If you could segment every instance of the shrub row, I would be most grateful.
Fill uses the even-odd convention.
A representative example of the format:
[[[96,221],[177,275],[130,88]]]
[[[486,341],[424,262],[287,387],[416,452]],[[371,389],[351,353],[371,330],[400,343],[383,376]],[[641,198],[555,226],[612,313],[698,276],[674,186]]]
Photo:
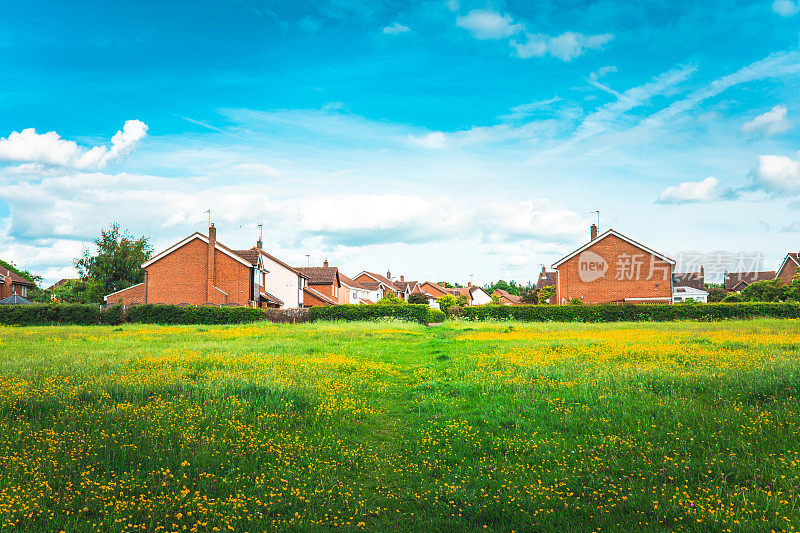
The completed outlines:
[[[608,322],[631,321],[663,321],[688,320],[709,321],[731,319],[770,318],[800,318],[800,306],[796,303],[714,303],[706,304],[697,303],[693,304],[659,305],[569,305],[559,306],[537,305],[504,306],[492,305],[464,308],[461,312],[460,317],[475,321],[492,320],[546,321],[565,322]]]
[[[246,323],[262,320],[265,318],[263,309],[247,307],[232,307],[192,306],[182,307],[173,305],[155,304],[146,304],[130,307],[127,312],[127,321],[134,323],[165,324],[225,324]]]
[[[428,323],[441,323],[445,321],[446,317],[446,313],[442,311],[437,309],[429,308],[428,311],[428,317],[427,319]]]
[[[415,322],[424,324],[428,323],[428,306],[420,304],[406,305],[370,305],[347,304],[327,307],[314,307],[309,310],[309,317],[311,321],[324,320],[363,321],[375,320],[385,318],[391,318]]]
[[[84,304],[32,304],[28,305],[0,306],[0,324],[25,326],[30,325],[52,325],[56,324],[71,325],[119,324],[123,322],[167,324],[218,324],[241,323],[256,321],[264,318],[264,312],[259,309],[243,307],[232,308],[216,307],[182,307],[169,305],[151,304],[131,307],[124,313],[122,306],[113,306],[101,311],[98,305]]]

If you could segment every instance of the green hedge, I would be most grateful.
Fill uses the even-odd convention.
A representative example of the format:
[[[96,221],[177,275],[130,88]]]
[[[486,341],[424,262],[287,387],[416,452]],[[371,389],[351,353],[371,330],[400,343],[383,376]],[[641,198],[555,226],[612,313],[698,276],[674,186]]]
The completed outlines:
[[[127,322],[136,323],[165,324],[225,324],[254,322],[264,319],[264,313],[262,309],[247,307],[232,307],[192,306],[182,307],[173,305],[153,304],[146,304],[130,307],[127,314]]]
[[[428,323],[440,323],[444,322],[446,318],[446,314],[442,311],[437,309],[429,308],[428,311],[428,317],[427,319]]]
[[[0,324],[9,325],[51,325],[55,324],[84,325],[98,324],[101,320],[101,312],[98,305],[76,304],[31,304],[27,305],[0,305]]]
[[[595,322],[691,320],[706,321],[733,319],[768,318],[800,318],[800,304],[792,303],[709,303],[642,305],[563,305],[559,306],[539,305],[501,306],[493,305],[464,308],[460,315],[464,318],[477,321],[488,320],[548,321],[563,322]]]
[[[314,307],[309,310],[309,317],[311,321],[324,320],[360,321],[378,320],[385,318],[391,318],[427,324],[429,306],[420,304],[406,305],[372,305],[346,304],[342,305],[323,307]]]

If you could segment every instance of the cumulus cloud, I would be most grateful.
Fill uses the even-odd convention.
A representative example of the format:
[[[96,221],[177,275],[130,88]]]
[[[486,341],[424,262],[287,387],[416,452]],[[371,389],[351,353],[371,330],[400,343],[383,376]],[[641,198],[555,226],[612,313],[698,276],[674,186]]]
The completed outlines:
[[[146,134],[148,126],[139,120],[130,120],[125,122],[124,127],[112,137],[111,146],[97,146],[87,149],[79,146],[74,141],[64,140],[55,131],[39,134],[32,128],[24,129],[20,132],[13,131],[7,138],[0,138],[0,161],[7,161],[36,163],[81,169],[102,168],[110,161],[127,155]]]
[[[383,28],[383,34],[391,35],[395,35],[408,32],[410,31],[410,28],[395,21],[394,23]]]
[[[698,182],[683,182],[676,186],[669,187],[662,191],[659,197],[658,201],[662,203],[681,203],[704,202],[720,199],[725,193],[719,189],[719,181],[713,177],[708,177],[703,180]]]
[[[250,176],[276,177],[282,173],[269,165],[261,163],[241,163],[233,166],[233,170],[239,173]]]
[[[471,11],[466,15],[457,17],[456,25],[471,32],[474,37],[484,40],[495,39],[500,39],[510,37],[523,29],[525,25],[519,24],[515,24],[513,18],[507,14],[501,14],[493,11],[476,9]]]
[[[800,191],[800,162],[792,159],[786,156],[776,155],[761,155],[759,159],[758,163],[751,173],[754,188],[764,190],[768,192],[784,192],[795,193]]]
[[[429,149],[439,149],[447,146],[447,138],[443,132],[433,132],[426,135],[418,137],[412,134],[409,134],[409,138],[411,142],[418,146]]]
[[[614,35],[610,34],[586,35],[570,31],[554,37],[542,34],[533,34],[525,32],[525,42],[513,40],[510,43],[519,58],[542,57],[547,54],[567,62],[582,55],[587,51],[599,49],[612,40]]]
[[[772,5],[772,8],[774,12],[781,16],[786,17],[794,15],[800,12],[800,2],[791,0],[775,0]]]
[[[782,105],[776,105],[770,111],[766,112],[747,122],[742,126],[740,131],[745,134],[752,135],[759,135],[763,137],[768,137],[788,130],[791,124],[787,117],[787,108]]]

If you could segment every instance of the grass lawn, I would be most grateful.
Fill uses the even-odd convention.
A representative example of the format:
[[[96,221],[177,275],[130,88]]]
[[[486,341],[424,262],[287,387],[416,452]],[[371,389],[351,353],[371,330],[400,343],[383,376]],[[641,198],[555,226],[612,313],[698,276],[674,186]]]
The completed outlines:
[[[222,326],[0,327],[0,531],[384,531],[768,531],[800,528],[800,417],[800,321],[759,320],[721,323],[575,324],[453,323],[431,328],[394,322],[378,323]]]

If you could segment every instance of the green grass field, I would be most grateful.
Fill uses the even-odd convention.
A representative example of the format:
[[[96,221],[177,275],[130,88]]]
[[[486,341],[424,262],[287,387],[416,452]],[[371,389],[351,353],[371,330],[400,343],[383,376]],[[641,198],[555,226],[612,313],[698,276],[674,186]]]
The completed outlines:
[[[800,430],[800,321],[759,320],[743,322],[580,325],[562,324],[454,323],[432,328],[395,322],[340,324],[157,327],[153,326],[0,328],[0,531],[408,531],[744,531],[795,530],[800,522]]]

